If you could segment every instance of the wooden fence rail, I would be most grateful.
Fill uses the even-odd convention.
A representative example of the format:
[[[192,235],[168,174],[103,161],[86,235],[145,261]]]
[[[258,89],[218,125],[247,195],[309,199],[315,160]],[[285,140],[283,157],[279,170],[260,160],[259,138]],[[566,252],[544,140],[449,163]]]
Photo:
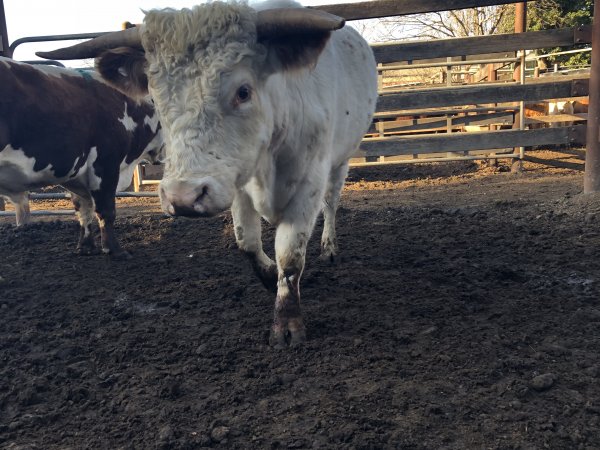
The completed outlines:
[[[569,127],[546,128],[529,130],[504,130],[496,131],[425,135],[421,136],[399,136],[384,138],[368,138],[364,140],[356,157],[415,155],[420,154],[431,154],[443,152],[463,152],[475,150],[498,149],[556,144],[580,144],[585,143],[585,125],[576,125]]]
[[[505,34],[426,41],[416,41],[399,43],[377,44],[372,46],[377,62],[382,64],[400,61],[406,61],[494,53],[512,52],[545,48],[571,46],[577,44],[591,43],[591,27],[587,26],[577,28],[571,28],[536,31],[514,34]]]
[[[528,84],[509,83],[497,85],[475,85],[440,88],[434,87],[422,89],[413,89],[392,94],[380,95],[377,104],[377,111],[383,111],[420,108],[434,108],[448,106],[526,101],[538,101],[551,99],[588,96],[589,79],[576,79],[574,80],[537,82]]]
[[[343,17],[347,20],[353,20],[377,18],[434,12],[488,6],[507,4],[514,3],[514,0],[401,0],[378,0],[354,3],[350,3],[318,6],[314,9],[319,9]]]

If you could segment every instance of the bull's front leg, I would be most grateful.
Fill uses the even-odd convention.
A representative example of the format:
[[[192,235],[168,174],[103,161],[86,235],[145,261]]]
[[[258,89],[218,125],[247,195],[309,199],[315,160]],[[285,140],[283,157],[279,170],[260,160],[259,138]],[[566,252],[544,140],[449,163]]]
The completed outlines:
[[[270,344],[276,348],[283,348],[289,345],[296,345],[306,341],[306,331],[301,311],[299,283],[304,269],[307,243],[312,227],[307,227],[293,222],[289,223],[283,222],[277,228],[275,244],[278,270],[277,293],[275,304]]]
[[[323,200],[326,178],[315,176],[310,183],[308,182],[299,188],[294,197],[288,204],[284,212],[283,217],[276,230],[275,245],[276,259],[278,271],[277,294],[275,303],[273,323],[270,342],[274,347],[279,348],[289,345],[296,345],[306,341],[306,331],[301,311],[300,300],[300,280],[304,269],[307,244],[313,229]],[[323,185],[314,185],[321,182]]]
[[[267,289],[275,292],[277,287],[277,267],[274,261],[265,254],[262,247],[261,224],[261,219],[259,214],[255,210],[249,197],[244,191],[239,191],[235,197],[231,209],[234,226],[234,231],[238,247],[249,259],[252,265],[253,270]]]

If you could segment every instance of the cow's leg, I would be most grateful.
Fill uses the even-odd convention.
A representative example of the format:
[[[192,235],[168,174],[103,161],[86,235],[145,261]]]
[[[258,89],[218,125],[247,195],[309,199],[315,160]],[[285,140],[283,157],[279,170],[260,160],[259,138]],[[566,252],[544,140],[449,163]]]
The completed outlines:
[[[28,192],[26,191],[21,193],[11,195],[9,198],[15,209],[16,221],[16,226],[21,226],[29,223],[30,219],[30,210]]]
[[[115,234],[114,225],[116,214],[115,196],[116,190],[116,182],[114,188],[110,189],[103,185],[100,190],[92,191],[92,196],[95,203],[95,210],[99,225],[101,234],[101,239],[102,251],[115,259],[127,259],[131,258],[130,254],[120,246]]]
[[[94,217],[94,203],[90,194],[77,194],[72,191],[71,197],[80,225],[80,233],[77,248],[77,252],[81,255],[90,255],[95,253],[96,249],[92,232],[92,225]]]
[[[323,212],[324,223],[321,241],[321,250],[320,259],[333,262],[338,252],[338,248],[335,225],[336,212],[339,204],[341,194],[348,171],[348,162],[331,170],[326,193],[324,201]]]
[[[274,261],[267,256],[263,251],[261,234],[261,219],[259,215],[252,206],[252,202],[248,195],[244,192],[239,192],[235,197],[231,209],[236,240],[238,247],[250,260],[254,271],[267,289],[275,291],[277,286],[277,267]]]

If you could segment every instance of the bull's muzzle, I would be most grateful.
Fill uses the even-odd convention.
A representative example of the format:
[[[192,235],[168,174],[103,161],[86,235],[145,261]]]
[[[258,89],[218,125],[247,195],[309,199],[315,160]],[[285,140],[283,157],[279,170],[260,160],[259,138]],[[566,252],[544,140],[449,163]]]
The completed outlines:
[[[221,211],[221,209],[215,207],[214,203],[213,194],[216,187],[209,177],[203,179],[190,181],[186,180],[175,180],[163,179],[160,184],[159,191],[161,206],[164,212],[173,216],[186,216],[190,217],[207,216],[211,216]]]

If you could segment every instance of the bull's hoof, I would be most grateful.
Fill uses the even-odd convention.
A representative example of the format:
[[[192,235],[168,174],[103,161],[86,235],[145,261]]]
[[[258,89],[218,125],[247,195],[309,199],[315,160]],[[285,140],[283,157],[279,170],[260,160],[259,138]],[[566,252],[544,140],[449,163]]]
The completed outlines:
[[[325,242],[321,242],[321,251],[319,257],[320,261],[334,265],[339,262],[338,251],[338,247],[335,241],[327,240]]]
[[[289,342],[290,347],[300,346],[304,344],[307,340],[306,335],[306,330],[304,329],[300,329],[302,330],[290,331],[290,344]]]
[[[269,345],[275,349],[283,349],[287,348],[286,334],[285,330],[272,330],[269,340]]]
[[[260,267],[257,265],[253,267],[256,274],[262,283],[265,288],[273,293],[277,293],[277,286],[278,276],[277,269],[276,265],[269,266],[268,268]]]
[[[339,262],[339,258],[337,254],[335,252],[331,251],[327,251],[323,250],[319,256],[319,260],[325,263],[332,264],[330,265],[335,265]]]

